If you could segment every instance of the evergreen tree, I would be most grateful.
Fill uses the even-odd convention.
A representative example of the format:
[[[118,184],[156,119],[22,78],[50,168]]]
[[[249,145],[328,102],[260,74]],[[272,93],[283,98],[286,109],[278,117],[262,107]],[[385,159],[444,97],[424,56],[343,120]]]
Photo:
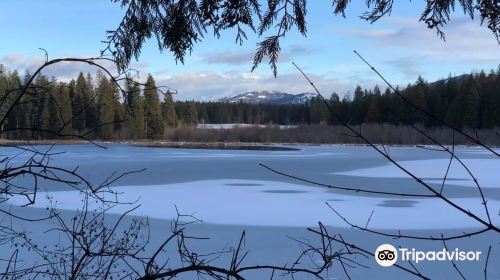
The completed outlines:
[[[113,122],[115,121],[115,108],[120,106],[115,101],[115,96],[116,88],[112,82],[102,75],[98,75],[97,88],[96,87],[97,101],[97,115],[98,119],[97,134],[99,138],[108,140],[114,138],[114,126]]]
[[[342,107],[341,109],[342,104],[339,95],[335,92],[333,92],[328,102],[329,102],[330,106],[337,116],[341,114]],[[331,125],[335,125],[340,124],[340,120],[339,120],[332,114],[328,111],[329,115],[329,118],[328,123]]]
[[[122,131],[123,131],[125,126],[124,124],[126,117],[124,111],[124,107],[120,102],[120,92],[117,90],[115,90],[114,99],[114,105],[115,103],[114,110],[114,133],[120,137],[118,138],[123,138]],[[115,87],[116,89],[116,85],[112,85]]]
[[[0,64],[0,118],[6,117],[5,121],[0,129],[7,132],[1,133],[1,138],[17,138],[19,131],[15,129],[19,127],[19,119],[26,115],[21,108],[21,104],[14,106],[16,99],[20,93],[20,90],[18,88],[19,80],[19,76],[17,71],[9,72],[4,66]]]
[[[164,97],[164,102],[162,102],[162,117],[164,124],[168,127],[177,127],[178,125],[178,119],[172,95],[170,92],[167,92]]]
[[[479,124],[479,119],[478,114],[479,116],[478,103],[478,97],[472,92],[468,92],[470,93],[465,96],[464,103],[464,121],[463,119],[464,126],[472,128],[478,128]]]
[[[444,119],[445,113],[446,112],[443,104],[445,104],[444,98],[446,89],[446,85],[445,81],[437,81],[434,85],[432,89],[429,88],[429,90],[426,107],[429,112],[434,115],[440,119]],[[438,125],[438,122],[428,117],[425,121],[425,125],[429,127],[434,127]]]
[[[144,87],[144,117],[145,121],[146,137],[149,139],[156,139],[162,137],[164,131],[164,127],[162,119],[162,115],[159,97],[155,82],[152,76],[148,74],[148,77]]]
[[[80,72],[78,76],[76,81],[72,81],[70,84],[70,94],[72,102],[73,122],[73,126],[74,130],[81,132],[86,128],[86,101],[89,97],[88,89],[85,87],[88,85],[82,72]]]
[[[31,93],[31,89],[29,89],[27,93],[21,98],[19,106],[16,106],[16,119],[15,123],[17,123],[17,127],[22,129],[17,131],[17,139],[31,139],[32,133],[27,128],[31,127],[32,120],[33,104],[33,97]],[[25,86],[30,78],[31,78],[31,74],[27,71],[24,75],[22,81],[22,86]],[[20,94],[20,89],[15,92],[16,95]]]
[[[85,81],[86,82],[84,91],[83,92],[83,99],[85,106],[85,126],[88,130],[92,130],[96,129],[98,120],[97,109],[97,99],[95,93],[94,87],[93,80],[90,74],[87,74]]]
[[[445,117],[445,121],[450,124],[457,128],[461,129],[463,126],[464,114],[463,116],[464,110],[464,106],[466,98],[466,93],[461,92],[455,96],[452,100],[451,105],[450,103],[447,107],[447,111]]]
[[[9,85],[9,74],[5,68],[1,63],[0,66],[0,100],[5,101],[11,98],[9,95],[8,91],[10,90]],[[0,118],[4,118],[6,115],[9,108],[9,103],[11,102],[1,102],[0,105]],[[9,116],[6,117],[8,118],[6,123],[2,123],[2,127],[0,127],[2,131],[9,128],[15,121],[16,120],[9,119]],[[5,133],[1,133],[1,137],[3,138],[5,137]]]
[[[382,111],[380,107],[380,95],[373,94],[369,99],[369,103],[370,102],[368,110],[366,114],[366,118],[365,122],[368,123],[379,123],[383,121],[382,118]]]
[[[186,112],[183,121],[184,119],[184,124],[190,126],[196,126],[198,122],[198,119],[196,106],[194,101],[189,101],[188,104]]]
[[[31,113],[31,124],[32,134],[35,139],[41,139],[50,137],[54,137],[43,130],[48,130],[49,118],[49,113],[48,106],[51,93],[53,89],[53,85],[54,81],[50,82],[46,76],[42,75],[38,75],[35,80],[34,85],[34,91],[32,97],[33,106],[32,107],[33,109]]]
[[[130,81],[126,83],[126,100],[124,110],[126,121],[125,125],[127,130],[127,136],[131,139],[143,139],[145,135],[144,120],[144,106],[140,88],[139,87],[136,82]]]
[[[207,122],[209,119],[208,115],[207,108],[204,103],[199,103],[199,106],[197,106],[198,112],[198,117],[200,121],[199,122],[203,124],[207,123]],[[246,119],[246,111],[241,109],[243,117],[242,121],[247,124]]]
[[[358,85],[355,90],[351,108],[352,108],[351,119],[350,123],[354,124],[355,125],[363,123],[365,119],[366,115],[366,92]]]
[[[383,116],[380,101],[382,98],[380,89],[377,84],[373,90],[372,94],[370,95],[368,99],[368,103],[369,103],[365,119],[365,122],[370,123],[379,123],[383,121]]]
[[[67,85],[63,83],[60,83],[53,87],[48,106],[49,114],[48,128],[52,131],[62,135],[68,135],[72,133],[72,123],[71,125],[72,112],[71,103],[69,93],[69,89]]]
[[[410,94],[409,98],[410,102],[417,106],[419,108],[423,110],[428,110],[427,105],[428,83],[420,76],[419,76],[414,87],[412,87],[413,92]],[[422,113],[412,109],[413,115],[412,113],[411,119],[413,123],[425,123],[427,118]]]
[[[330,113],[326,105],[319,97],[314,97],[309,101],[310,111],[310,119],[312,123],[319,124],[323,124],[328,122],[330,118]]]

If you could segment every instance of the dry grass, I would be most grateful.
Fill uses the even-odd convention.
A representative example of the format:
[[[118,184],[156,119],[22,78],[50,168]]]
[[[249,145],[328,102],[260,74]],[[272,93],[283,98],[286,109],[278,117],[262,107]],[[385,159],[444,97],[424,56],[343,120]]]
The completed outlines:
[[[247,128],[221,129],[199,129],[186,127],[168,130],[166,140],[174,142],[208,142],[213,143],[218,142],[222,143],[227,142],[260,143],[304,143],[327,144],[364,144],[360,139],[349,134],[345,128],[341,126],[313,125],[308,125],[290,129],[280,129],[276,127],[257,128],[259,127]],[[378,144],[401,145],[427,145],[434,143],[430,140],[416,130],[409,126],[398,126],[387,124],[368,124],[356,127],[371,141]],[[418,127],[429,135],[441,143],[448,144],[465,145],[472,145],[472,143],[464,138],[457,135],[453,136],[452,130],[441,128],[432,128]],[[492,146],[500,146],[500,137],[498,134],[499,129],[486,129],[488,130],[466,131],[472,135],[476,135],[484,144]]]

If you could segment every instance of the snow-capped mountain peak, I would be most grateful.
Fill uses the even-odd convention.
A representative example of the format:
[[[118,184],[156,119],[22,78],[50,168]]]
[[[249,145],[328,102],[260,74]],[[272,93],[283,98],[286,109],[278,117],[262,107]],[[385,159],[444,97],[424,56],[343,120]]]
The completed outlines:
[[[292,94],[282,92],[274,91],[271,92],[267,91],[252,91],[220,99],[217,101],[233,103],[237,102],[252,103],[257,103],[280,104],[301,104],[306,102],[316,95],[312,93],[308,93]]]

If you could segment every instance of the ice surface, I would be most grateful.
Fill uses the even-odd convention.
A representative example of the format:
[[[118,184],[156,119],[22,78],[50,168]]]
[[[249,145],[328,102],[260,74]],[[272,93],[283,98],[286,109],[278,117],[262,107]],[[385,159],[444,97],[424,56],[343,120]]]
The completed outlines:
[[[246,230],[245,248],[250,252],[246,260],[247,264],[283,264],[291,262],[300,251],[300,246],[290,238],[320,241],[310,233],[303,227],[316,225],[319,220],[329,226],[331,234],[340,234],[349,241],[371,251],[383,243],[422,250],[442,249],[442,243],[383,237],[351,229],[326,206],[325,201],[354,223],[364,227],[370,213],[375,211],[368,228],[401,230],[403,234],[426,236],[451,235],[481,227],[469,218],[438,199],[421,199],[384,196],[373,197],[360,194],[350,195],[312,186],[302,185],[267,171],[257,164],[262,163],[287,173],[341,186],[372,188],[383,191],[394,191],[394,186],[412,192],[415,182],[399,178],[407,177],[367,147],[336,145],[315,146],[303,145],[300,151],[231,151],[152,148],[110,144],[106,151],[91,145],[57,146],[55,150],[68,152],[54,157],[52,164],[72,169],[77,165],[81,174],[98,184],[113,172],[122,172],[147,168],[147,171],[122,178],[115,189],[121,193],[120,201],[137,201],[142,206],[133,214],[158,218],[151,220],[151,246],[156,249],[170,231],[170,219],[176,216],[175,205],[181,213],[196,215],[206,223],[189,225],[188,234],[212,238],[192,245],[197,252],[214,252],[237,244],[242,231]],[[440,182],[448,163],[441,153],[410,147],[391,147],[391,154],[404,165],[429,182]],[[459,153],[485,186],[494,188],[498,177],[498,160],[490,160],[487,152],[474,148],[459,149]],[[55,227],[52,221],[33,223],[16,221],[15,225],[30,234],[40,244],[60,244],[59,232],[47,230]],[[351,279],[405,279],[409,276],[394,269],[381,268],[371,258],[363,262],[371,268],[350,269]],[[449,187],[451,200],[482,217],[485,215],[476,190],[470,187]],[[498,244],[498,236],[491,232],[479,236],[448,242],[448,247],[487,252],[488,246]],[[457,274],[450,263],[430,262],[419,264],[418,269],[431,278],[457,279]],[[49,192],[58,208],[72,210],[81,206],[81,195],[73,191]],[[458,263],[467,279],[476,279],[478,275],[483,275],[484,258],[478,263]],[[488,189],[488,204],[495,224],[500,224],[498,213],[500,206],[498,189]],[[453,164],[450,184],[473,186],[457,165]],[[46,213],[45,209],[30,207],[13,207],[20,216],[38,217]],[[335,265],[328,279],[346,279],[341,269]],[[7,243],[0,249],[0,258],[8,259],[13,248]],[[44,207],[50,203],[44,199],[44,192],[39,192],[36,207]],[[489,265],[489,278],[499,275],[499,266]],[[111,210],[119,215],[134,205],[122,205]],[[0,154],[13,156],[18,150],[0,148]],[[36,255],[27,251],[20,259],[34,261]],[[498,263],[498,255],[493,247],[490,264]],[[8,202],[19,205],[27,201],[21,198],[14,198]],[[246,279],[264,279],[270,275],[249,275]],[[62,211],[68,221],[74,213]],[[54,186],[44,184],[44,189],[57,190]],[[30,155],[26,154],[14,161],[24,160]],[[173,250],[170,255],[174,260],[177,252]],[[194,279],[193,274],[180,279]],[[332,177],[332,173],[348,175]],[[231,262],[229,258],[223,260],[225,265]],[[48,146],[36,146],[43,150]],[[310,279],[302,276],[296,279]]]
[[[449,163],[449,159],[430,159],[428,160],[419,160],[403,161],[397,162],[405,168],[420,178],[424,178],[425,182],[441,184],[445,175]],[[490,188],[500,188],[500,182],[496,176],[500,170],[500,159],[464,159],[462,160],[479,182],[480,186]],[[409,178],[411,177],[393,164],[388,163],[384,165],[368,168],[354,170],[343,172],[338,172],[332,173],[338,175],[345,175],[363,177],[386,178]],[[476,186],[467,171],[457,160],[453,160],[447,176],[447,184],[466,186]]]
[[[348,227],[325,205],[326,201],[352,222],[364,226],[373,209],[374,213],[370,223],[370,228],[389,229],[449,229],[479,226],[471,219],[437,199],[408,199],[409,207],[399,198],[353,196],[337,194],[324,188],[303,186],[282,182],[247,180],[205,180],[173,184],[141,186],[124,186],[113,188],[121,194],[121,201],[133,202],[137,200],[141,206],[135,214],[162,219],[170,219],[176,216],[175,205],[183,214],[192,214],[207,223],[214,224],[267,226],[315,226],[320,221],[327,225],[339,227]],[[49,193],[59,209],[74,210],[80,204],[81,196],[73,191]],[[461,198],[453,201],[483,217],[484,211],[478,199]],[[130,205],[114,207],[111,213],[123,213]],[[35,207],[46,207],[49,202],[40,198]],[[493,209],[498,209],[500,205],[498,201],[491,200],[488,205]],[[11,203],[21,204],[21,201],[10,200]],[[498,220],[498,215],[493,216]]]

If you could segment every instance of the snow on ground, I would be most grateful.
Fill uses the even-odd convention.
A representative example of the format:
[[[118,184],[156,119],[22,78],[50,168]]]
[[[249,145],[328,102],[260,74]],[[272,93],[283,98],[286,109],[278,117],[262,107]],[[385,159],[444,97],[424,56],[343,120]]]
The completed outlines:
[[[423,179],[427,182],[441,184],[445,175],[449,163],[449,159],[431,159],[425,160],[400,161],[398,163],[418,177]],[[462,159],[462,160],[479,182],[480,186],[490,188],[500,188],[500,182],[496,176],[500,170],[500,159]],[[343,175],[363,177],[386,178],[409,178],[411,177],[390,162],[385,165],[348,171],[331,173],[337,175]],[[447,184],[475,187],[474,181],[463,166],[457,161],[453,160],[447,176]]]
[[[295,125],[266,125],[248,124],[244,124],[230,123],[228,124],[199,124],[195,127],[202,129],[223,129],[244,128],[260,128],[273,127],[277,127],[281,129],[289,129],[298,127]]]
[[[481,147],[458,147],[458,152],[471,155],[492,155],[492,152],[485,149]],[[493,148],[493,151],[497,152],[495,153],[500,153],[500,149],[496,148]]]
[[[474,221],[437,199],[403,199],[341,195],[324,188],[312,187],[281,182],[248,180],[223,179],[161,185],[116,187],[115,190],[121,193],[121,201],[138,201],[141,206],[135,214],[160,219],[170,219],[176,216],[175,205],[184,214],[192,214],[207,223],[215,224],[259,226],[315,226],[320,221],[327,225],[339,227],[349,227],[336,216],[325,204],[326,201],[352,222],[364,226],[373,209],[374,211],[370,224],[370,228],[387,229],[453,229],[479,226]],[[49,193],[59,209],[73,210],[81,204],[81,197],[77,192],[66,191]],[[467,198],[453,199],[453,201],[481,216],[485,215],[478,199]],[[112,208],[111,213],[123,213],[131,205],[123,205]],[[488,205],[493,209],[499,209],[500,201],[491,200]],[[48,201],[39,198],[36,207],[48,207]],[[19,205],[24,201],[9,200],[9,202]],[[493,215],[496,222],[500,222],[499,215]]]

